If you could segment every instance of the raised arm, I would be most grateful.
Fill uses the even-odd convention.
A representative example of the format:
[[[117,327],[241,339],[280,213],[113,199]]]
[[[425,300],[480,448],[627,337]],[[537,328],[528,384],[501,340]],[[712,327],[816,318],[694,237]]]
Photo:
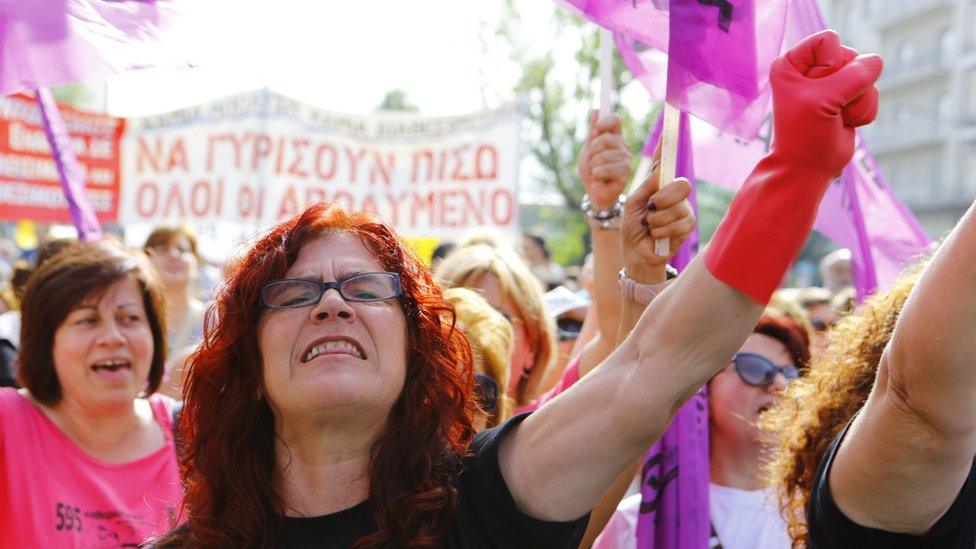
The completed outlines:
[[[854,126],[871,121],[876,111],[877,97],[872,85],[880,74],[881,62],[877,56],[855,59],[852,51],[841,48],[836,34],[828,31],[810,37],[774,63],[771,72],[774,100],[774,143],[770,154],[759,163],[738,194],[705,253],[647,308],[631,335],[603,364],[561,396],[525,420],[502,444],[499,463],[517,504],[531,516],[557,520],[578,517],[591,508],[613,479],[663,433],[677,409],[726,363],[750,333],[763,308],[810,231],[820,199],[832,179],[853,156]]]
[[[585,375],[610,354],[616,345],[617,331],[621,308],[621,302],[617,285],[617,274],[623,265],[619,226],[620,215],[605,228],[590,215],[585,215],[591,230],[594,259],[594,279],[592,301],[596,310],[599,332],[582,350],[578,374]],[[590,204],[590,213],[610,211],[617,206],[618,197],[623,193],[631,176],[631,151],[623,138],[620,119],[615,115],[609,115],[597,120],[595,112],[591,118],[590,131],[587,141],[580,154],[579,173]]]
[[[623,295],[618,337],[621,341],[630,334],[650,299],[663,290],[666,280],[665,267],[695,228],[696,221],[687,199],[691,191],[691,184],[685,179],[678,179],[663,189],[659,189],[660,142],[653,156],[654,163],[648,178],[628,195],[624,208],[620,234],[626,272],[629,279],[644,286],[641,294],[630,292]],[[622,499],[642,464],[642,456],[620,473],[593,508],[587,528],[580,545],[581,549],[589,548],[605,527]],[[671,240],[671,248],[666,256],[658,256],[652,246],[646,246],[648,234],[654,238],[668,236]]]
[[[921,534],[930,529],[952,504],[967,477],[976,454],[976,306],[976,205],[971,207],[930,262],[904,306],[880,366],[871,395],[841,445],[830,472],[829,483],[836,505],[848,518],[861,525],[900,533]]]

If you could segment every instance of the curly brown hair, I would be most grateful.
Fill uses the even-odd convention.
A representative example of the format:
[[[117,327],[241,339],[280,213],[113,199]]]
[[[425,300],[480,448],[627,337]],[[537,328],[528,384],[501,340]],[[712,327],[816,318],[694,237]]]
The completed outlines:
[[[827,334],[829,344],[823,352],[813,358],[807,375],[790,383],[779,402],[761,418],[761,427],[775,435],[779,441],[766,465],[765,477],[768,485],[776,487],[780,511],[787,523],[793,547],[805,547],[807,540],[806,510],[815,479],[815,474],[827,448],[867,399],[872,388],[880,360],[893,332],[895,324],[905,302],[920,276],[926,261],[922,261],[899,277],[890,289],[869,299],[848,316],[839,321]]]

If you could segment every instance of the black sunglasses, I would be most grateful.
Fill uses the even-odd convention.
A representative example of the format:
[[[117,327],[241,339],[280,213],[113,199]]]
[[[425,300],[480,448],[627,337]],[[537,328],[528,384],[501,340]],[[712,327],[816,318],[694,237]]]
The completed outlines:
[[[782,373],[787,380],[792,380],[799,377],[799,370],[792,365],[777,366],[764,356],[752,353],[737,353],[733,359],[735,369],[741,380],[749,385],[761,388],[769,387],[773,383],[777,373]]]
[[[318,303],[326,291],[334,288],[344,300],[351,302],[370,302],[391,300],[401,295],[402,289],[398,274],[387,272],[371,272],[358,274],[338,281],[329,282],[301,279],[285,279],[273,280],[265,284],[262,289],[260,302],[262,307],[276,309],[304,307]]]
[[[583,323],[578,320],[570,318],[560,318],[556,320],[557,329],[557,333],[559,341],[569,341],[578,339],[582,328]]]
[[[491,377],[480,373],[475,373],[475,395],[481,409],[488,414],[494,414],[497,408],[499,393],[497,382]]]

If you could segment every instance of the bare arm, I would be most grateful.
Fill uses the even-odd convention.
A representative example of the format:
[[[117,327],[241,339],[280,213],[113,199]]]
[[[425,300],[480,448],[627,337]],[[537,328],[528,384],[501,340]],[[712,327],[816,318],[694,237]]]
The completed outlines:
[[[519,507],[534,517],[552,520],[569,520],[588,511],[615,478],[664,432],[678,408],[727,362],[754,327],[763,307],[713,277],[701,261],[694,261],[678,280],[647,308],[634,331],[600,367],[532,415],[502,444],[502,469]],[[552,475],[553,482],[541,482],[542,475]],[[578,464],[585,464],[587,474],[579,474]],[[534,447],[537,451],[518,451]]]
[[[592,298],[598,324],[598,333],[583,349],[579,366],[580,377],[585,375],[610,354],[615,346],[617,326],[620,315],[621,303],[617,286],[617,274],[623,265],[623,257],[619,230],[603,229],[590,222],[593,250],[594,285]],[[614,114],[597,120],[594,114],[590,129],[590,136],[581,154],[579,170],[582,182],[594,209],[600,211],[613,207],[624,190],[631,175],[631,152],[622,135],[621,121]]]
[[[828,480],[837,506],[851,519],[862,525],[897,532],[923,534],[947,511],[965,481],[976,453],[976,295],[976,207],[971,207],[928,265],[904,307],[878,371],[877,381],[867,402],[839,449]]]
[[[690,182],[682,179],[659,191],[659,172],[660,146],[654,154],[655,166],[648,178],[638,187],[632,191],[626,202],[621,232],[627,275],[635,281],[642,284],[663,286],[666,281],[665,267],[695,228],[695,219],[687,200],[691,190]],[[642,456],[619,474],[594,507],[580,546],[584,549],[590,547],[609,521],[643,462]],[[618,337],[621,342],[629,335],[638,321],[646,306],[630,299],[623,299]],[[652,231],[666,232],[671,239],[670,253],[665,257],[658,256],[646,247],[641,246]],[[648,198],[652,199],[656,207],[654,213],[647,210]]]
[[[592,507],[619,474],[662,435],[679,407],[728,362],[754,327],[762,309],[811,230],[818,204],[831,180],[853,156],[854,126],[872,120],[876,111],[877,97],[872,85],[882,70],[879,57],[853,59],[840,45],[837,34],[829,31],[807,38],[775,63],[770,75],[775,103],[774,130],[776,137],[771,153],[760,162],[738,194],[708,249],[644,311],[634,330],[606,361],[562,395],[529,417],[502,442],[499,457],[501,469],[519,509],[541,519],[564,520],[579,517]],[[647,235],[640,245],[653,250],[653,237]]]

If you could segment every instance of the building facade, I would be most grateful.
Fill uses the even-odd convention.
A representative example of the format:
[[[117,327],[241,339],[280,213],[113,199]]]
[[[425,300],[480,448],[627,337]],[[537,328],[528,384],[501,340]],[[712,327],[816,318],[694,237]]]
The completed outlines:
[[[976,196],[976,0],[820,0],[823,12],[830,25],[840,33],[843,42],[863,52],[878,52],[885,58],[885,70],[878,84],[881,99],[877,121],[865,130],[864,135],[898,197],[910,207],[931,237],[937,238],[954,225]]]

